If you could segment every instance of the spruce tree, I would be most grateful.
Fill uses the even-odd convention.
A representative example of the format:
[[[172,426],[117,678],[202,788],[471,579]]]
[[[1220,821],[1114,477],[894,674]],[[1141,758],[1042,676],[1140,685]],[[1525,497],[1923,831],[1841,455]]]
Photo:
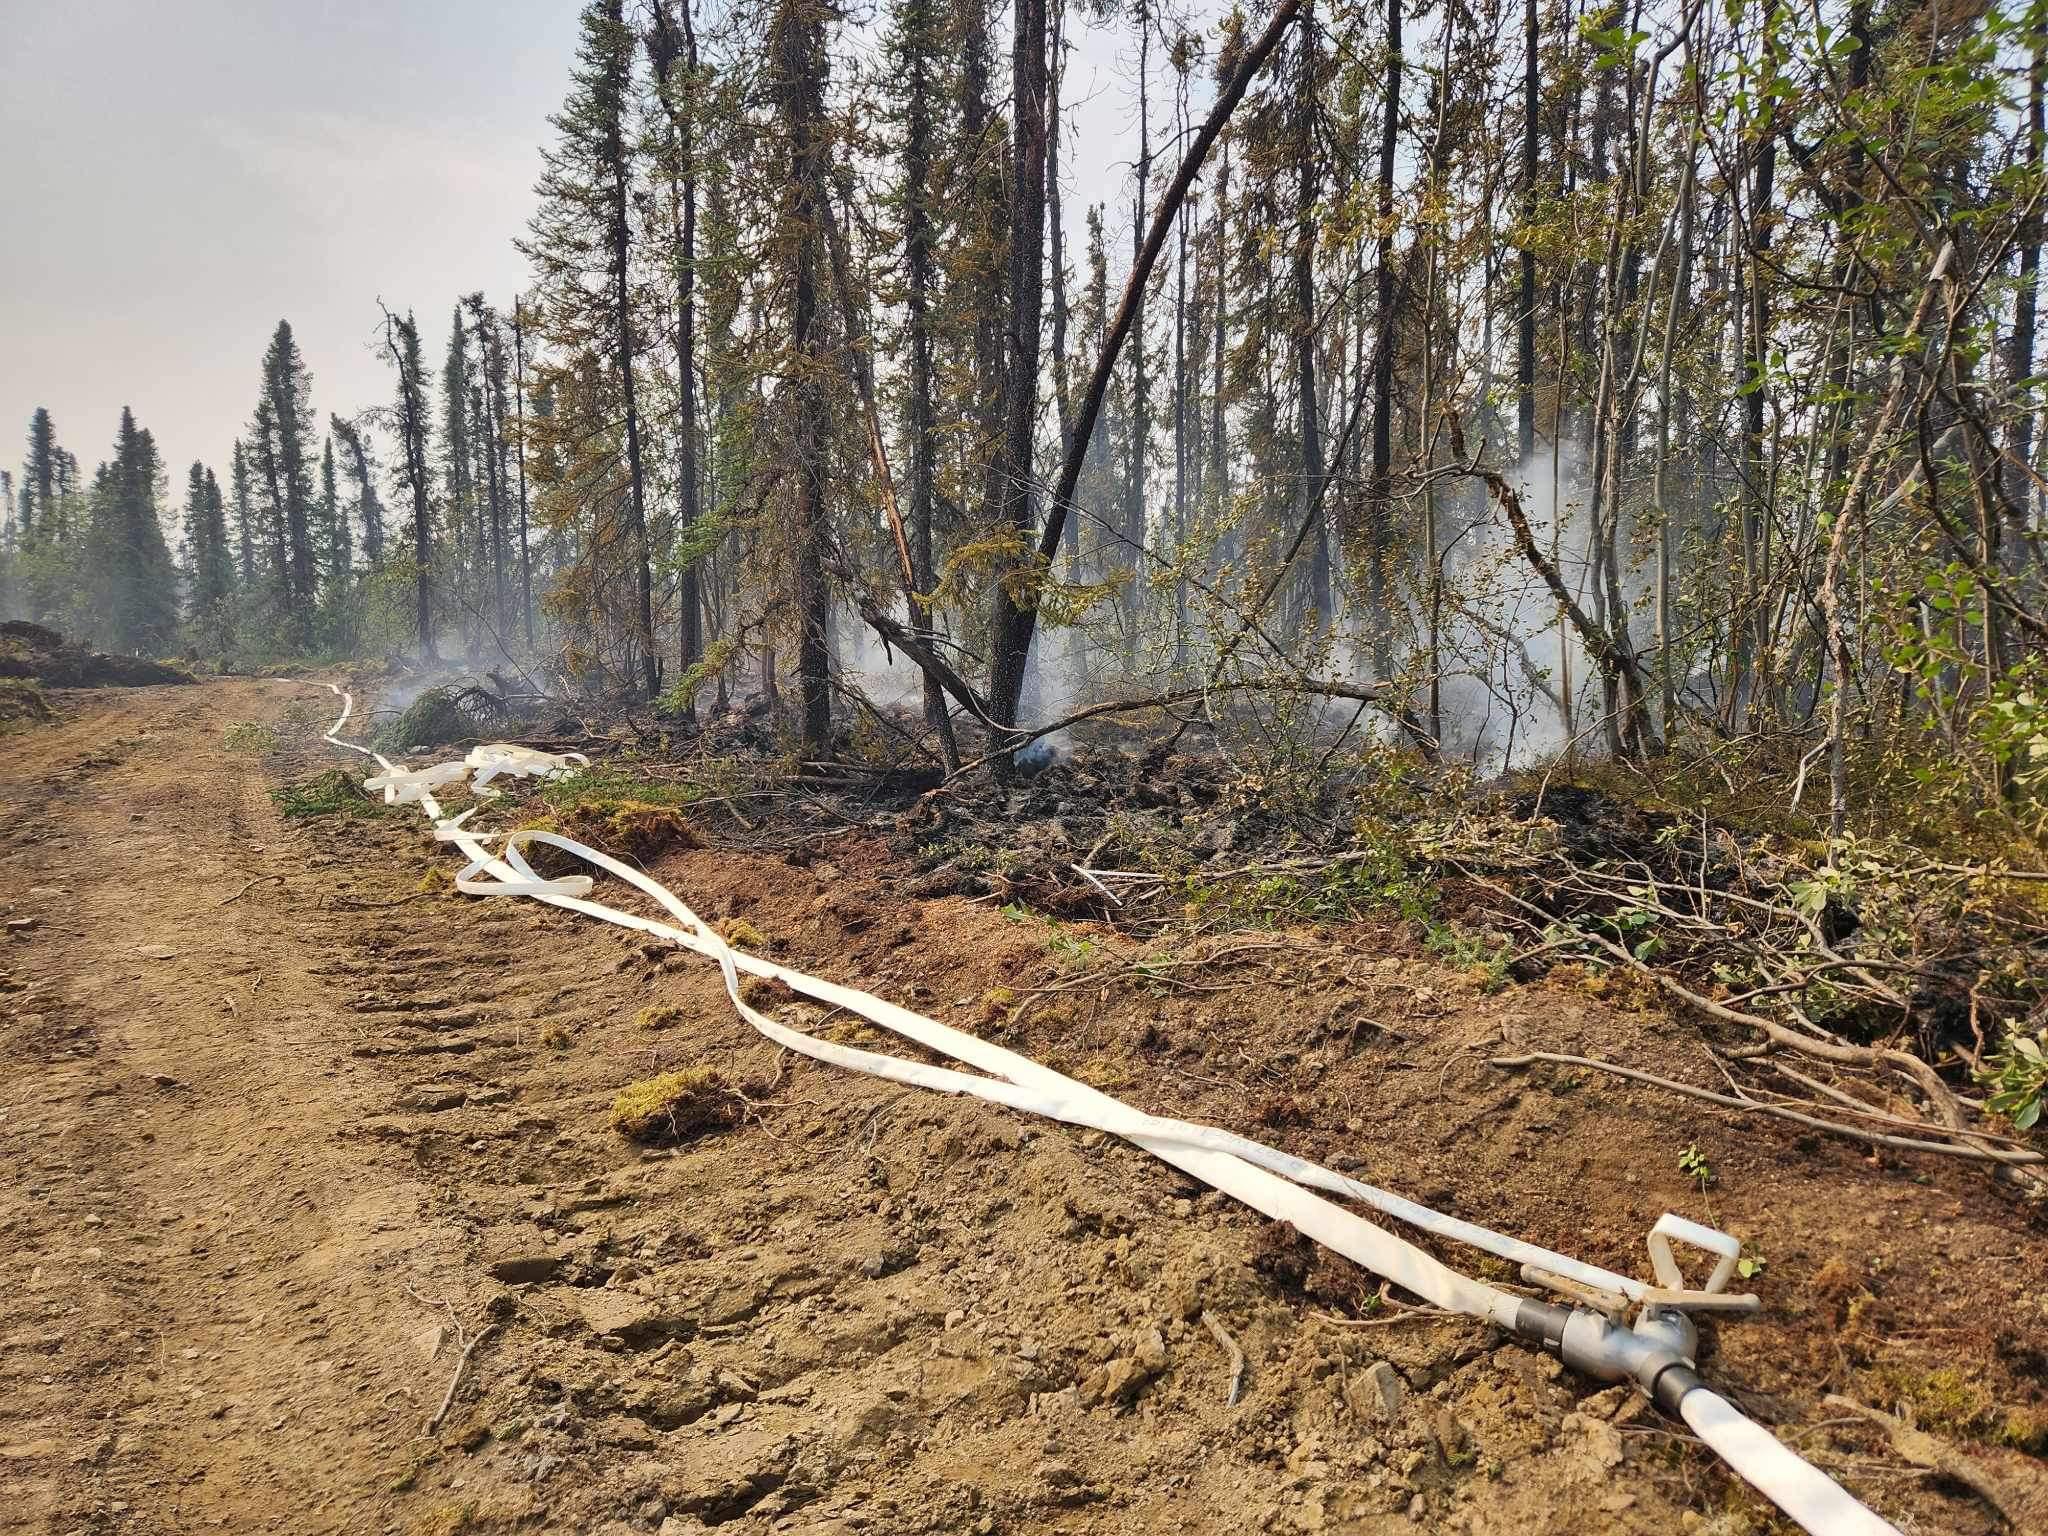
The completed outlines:
[[[899,93],[896,105],[901,134],[901,183],[897,193],[904,260],[905,341],[909,352],[906,386],[909,448],[909,536],[915,592],[909,595],[911,626],[923,637],[932,635],[931,616],[917,594],[931,594],[935,585],[934,514],[936,429],[933,306],[937,283],[937,251],[943,222],[932,180],[947,28],[940,0],[896,0],[891,15],[889,58]],[[948,766],[958,763],[947,702],[935,679],[924,679],[924,705],[928,726],[937,732]]]
[[[216,625],[226,617],[233,589],[233,566],[220,487],[212,471],[195,460],[188,473],[183,532],[187,580],[187,616],[196,627]]]
[[[384,310],[385,346],[397,376],[397,393],[391,420],[400,442],[402,457],[397,479],[412,505],[416,632],[423,660],[439,661],[431,610],[433,548],[428,433],[429,403],[416,322],[409,311],[402,319]]]
[[[173,639],[178,619],[176,573],[159,519],[161,464],[152,434],[136,426],[131,409],[123,408],[112,458],[96,473],[92,504],[90,580],[98,611],[93,615],[109,648],[141,652],[165,650]]]
[[[472,374],[467,336],[459,303],[454,307],[441,378],[440,471],[444,497],[443,504],[453,563],[451,581],[462,592],[470,618],[476,613],[470,586],[478,568],[481,551],[471,415]]]
[[[353,564],[353,540],[348,511],[339,494],[333,439],[331,435],[324,439],[318,505],[318,560],[321,570],[323,591],[331,593],[345,590],[351,577]]]
[[[240,587],[246,591],[254,587],[255,580],[255,543],[250,470],[245,443],[238,437],[232,448],[230,490]]]
[[[47,408],[39,407],[32,414],[21,496],[21,534],[25,541],[42,527],[50,539],[59,538],[62,532],[54,523],[59,485],[59,453],[52,418]]]
[[[475,376],[471,396],[472,432],[477,459],[482,471],[482,494],[496,631],[501,638],[508,627],[507,582],[507,506],[509,470],[507,455],[507,366],[498,314],[478,291],[464,298],[463,306],[468,310],[477,353]]]
[[[647,48],[667,126],[662,143],[662,172],[670,184],[670,209],[675,271],[676,439],[678,600],[678,679],[686,675],[702,656],[702,572],[705,545],[697,527],[702,511],[698,445],[699,419],[697,392],[696,296],[698,171],[698,120],[702,84],[694,10],[696,0],[680,0],[680,27],[667,0],[654,0]],[[685,714],[694,714],[694,698],[687,695],[680,701]]]
[[[337,415],[330,415],[330,430],[341,451],[351,483],[353,498],[353,517],[361,525],[364,559],[372,569],[381,565],[384,557],[384,508],[378,493],[371,459],[363,433],[352,423]]]
[[[275,511],[280,521],[282,589],[289,634],[302,645],[310,640],[313,604],[316,598],[317,576],[310,521],[313,486],[309,452],[313,419],[310,403],[310,379],[288,321],[280,320],[263,359],[263,396],[270,426],[271,480],[276,496]]]
[[[830,597],[825,575],[827,439],[829,421],[824,390],[827,350],[826,328],[819,311],[818,290],[824,260],[826,155],[824,105],[827,59],[822,12],[811,0],[778,0],[771,25],[770,44],[776,114],[788,167],[780,218],[782,247],[786,250],[794,401],[794,506],[795,584],[802,733],[806,750],[823,755],[830,747],[829,645]]]
[[[624,534],[633,570],[635,611],[629,624],[642,692],[650,696],[658,689],[658,661],[652,631],[652,580],[636,369],[638,332],[631,289],[633,141],[629,120],[636,39],[624,20],[622,0],[590,0],[581,17],[581,39],[569,97],[552,122],[558,133],[557,145],[544,152],[545,172],[536,190],[542,200],[522,249],[537,265],[549,337],[568,354],[594,353],[610,370],[619,386],[615,420],[623,424],[625,469]]]

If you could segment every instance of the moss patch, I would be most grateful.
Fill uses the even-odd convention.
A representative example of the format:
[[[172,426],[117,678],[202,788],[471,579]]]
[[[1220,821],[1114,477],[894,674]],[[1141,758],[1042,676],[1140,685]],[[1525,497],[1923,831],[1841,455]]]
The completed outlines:
[[[681,1025],[687,1021],[687,1015],[684,1010],[673,1005],[662,1004],[650,1006],[641,1010],[635,1020],[643,1030],[663,1030]]]
[[[627,1086],[616,1096],[611,1115],[612,1128],[630,1139],[645,1143],[682,1143],[737,1125],[744,1107],[741,1099],[715,1069],[699,1066],[665,1073]]]
[[[716,926],[727,943],[737,948],[753,950],[762,950],[769,947],[767,939],[757,928],[745,919],[734,917]]]
[[[701,842],[682,813],[672,806],[636,800],[591,799],[563,810],[560,818],[571,836],[597,846],[612,855],[644,863],[673,848],[695,848]]]

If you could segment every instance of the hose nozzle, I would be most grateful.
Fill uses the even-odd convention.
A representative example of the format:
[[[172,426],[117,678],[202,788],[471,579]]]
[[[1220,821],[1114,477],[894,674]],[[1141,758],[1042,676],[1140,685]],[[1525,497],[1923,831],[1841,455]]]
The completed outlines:
[[[1693,1368],[1697,1342],[1696,1328],[1684,1313],[1667,1308],[1645,1307],[1632,1327],[1616,1325],[1597,1313],[1526,1299],[1518,1307],[1514,1331],[1557,1355],[1567,1366],[1595,1380],[1613,1382],[1633,1380],[1661,1409],[1676,1416],[1681,1399],[1702,1382]]]

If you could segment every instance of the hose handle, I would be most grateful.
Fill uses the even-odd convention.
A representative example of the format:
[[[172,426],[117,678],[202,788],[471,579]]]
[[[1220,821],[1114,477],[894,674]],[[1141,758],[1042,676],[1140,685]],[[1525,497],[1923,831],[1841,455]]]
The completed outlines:
[[[1741,1242],[1735,1236],[1668,1212],[1659,1218],[1647,1238],[1652,1270],[1660,1287],[1674,1292],[1689,1289],[1672,1249],[1676,1242],[1712,1255],[1716,1261],[1711,1274],[1697,1290],[1709,1294],[1721,1292],[1734,1276],[1741,1253]]]

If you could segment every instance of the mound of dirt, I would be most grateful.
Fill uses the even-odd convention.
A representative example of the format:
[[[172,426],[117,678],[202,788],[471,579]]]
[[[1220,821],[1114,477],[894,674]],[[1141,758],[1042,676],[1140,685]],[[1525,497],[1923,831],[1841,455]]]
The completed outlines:
[[[46,724],[54,722],[56,716],[42,692],[31,683],[18,679],[0,680],[0,729],[17,725]]]
[[[193,684],[197,680],[187,672],[146,658],[98,653],[67,643],[59,633],[24,619],[0,623],[0,678],[32,679],[46,687],[67,688],[119,687]]]

